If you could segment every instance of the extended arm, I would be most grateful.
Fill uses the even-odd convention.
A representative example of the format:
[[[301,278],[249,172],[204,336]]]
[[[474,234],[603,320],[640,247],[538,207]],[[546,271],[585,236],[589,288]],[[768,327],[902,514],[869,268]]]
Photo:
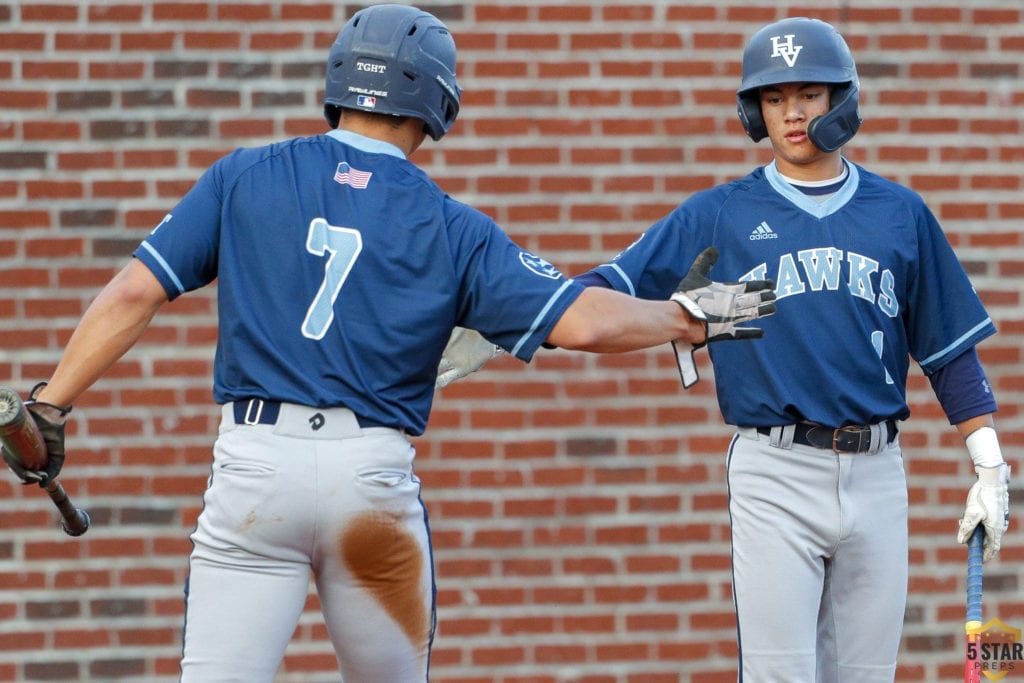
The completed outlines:
[[[773,281],[762,280],[740,283],[722,283],[710,281],[708,274],[718,258],[717,248],[709,247],[700,254],[668,302],[637,299],[601,286],[589,286],[567,310],[548,336],[546,343],[551,346],[602,353],[631,351],[655,346],[670,340],[675,346],[685,387],[698,380],[692,358],[692,349],[706,343],[731,339],[753,339],[763,335],[759,328],[738,327],[738,323],[759,319],[775,313]],[[440,363],[437,386],[442,387],[477,370],[498,353],[496,347],[476,332],[459,329],[453,334]],[[680,318],[679,307],[687,312]]]
[[[705,325],[701,320],[686,312],[682,306],[672,301],[641,300],[609,289],[587,288],[567,310],[552,330],[546,341],[561,348],[599,353],[612,353],[632,351],[657,346],[678,338],[693,344],[702,343],[706,337]]]
[[[38,384],[32,391],[26,405],[45,441],[48,457],[45,470],[33,471],[25,469],[4,450],[3,457],[9,468],[25,483],[38,483],[41,487],[58,476],[65,460],[64,425],[74,400],[86,390],[135,344],[160,306],[168,301],[165,291],[146,266],[134,259],[114,277],[91,304],[78,324],[50,381]]]
[[[137,342],[157,311],[168,299],[162,286],[148,268],[136,259],[132,259],[105,287],[87,309],[75,330],[52,377],[36,398],[40,401],[59,406],[69,406],[94,383]]]
[[[667,329],[676,329],[694,344],[702,343],[706,335],[701,317],[682,312],[684,307],[668,301],[643,301],[604,288],[587,288],[562,316],[546,340],[547,345],[594,352],[609,352],[634,350],[663,343]],[[441,388],[478,370],[489,361],[501,353],[502,349],[474,330],[458,327],[453,330],[439,365],[435,387]]]

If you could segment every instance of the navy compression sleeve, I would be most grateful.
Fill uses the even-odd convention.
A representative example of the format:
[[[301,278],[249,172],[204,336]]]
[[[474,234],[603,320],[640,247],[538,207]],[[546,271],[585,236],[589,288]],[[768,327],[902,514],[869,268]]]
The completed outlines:
[[[933,390],[950,423],[954,425],[976,416],[992,413],[997,410],[997,405],[989,383],[980,362],[976,349],[973,347],[929,376]]]

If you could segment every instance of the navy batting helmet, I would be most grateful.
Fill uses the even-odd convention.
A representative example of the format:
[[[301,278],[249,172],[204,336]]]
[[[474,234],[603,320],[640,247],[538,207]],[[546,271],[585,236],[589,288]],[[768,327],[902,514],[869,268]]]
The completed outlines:
[[[368,7],[354,14],[341,30],[332,46],[327,64],[324,103],[325,116],[332,129],[338,125],[341,108],[400,116],[411,116],[424,120],[426,132],[435,140],[440,139],[452,126],[459,111],[461,88],[456,81],[456,48],[453,38],[445,25],[431,14],[410,6],[385,4]]]
[[[743,53],[741,86],[737,92],[739,117],[748,135],[756,142],[769,135],[761,112],[759,89],[763,86],[791,83],[822,83],[831,85],[830,110],[825,115],[814,118],[808,125],[807,135],[815,146],[826,152],[836,151],[856,134],[861,122],[858,105],[859,81],[854,60],[845,40],[830,24],[816,19],[799,17],[785,19],[764,27],[754,34]]]

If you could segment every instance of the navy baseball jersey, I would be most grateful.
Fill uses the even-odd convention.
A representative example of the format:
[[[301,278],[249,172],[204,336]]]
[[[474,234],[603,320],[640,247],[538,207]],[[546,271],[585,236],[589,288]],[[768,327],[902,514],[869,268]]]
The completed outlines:
[[[543,260],[519,248],[489,217],[447,196],[394,146],[340,130],[323,135],[294,139],[259,148],[238,150],[215,163],[134,253],[160,280],[171,299],[217,280],[220,327],[214,369],[214,399],[219,403],[255,397],[319,407],[345,406],[363,418],[418,434],[424,430],[431,406],[438,362],[454,325],[475,329],[519,359],[527,362],[583,288]]]
[[[740,426],[770,426],[806,420],[832,426],[875,423],[889,418],[904,419],[910,415],[904,394],[911,357],[930,375],[996,330],[933,214],[915,192],[848,162],[849,176],[838,192],[824,200],[806,195],[782,179],[773,162],[741,179],[693,195],[609,263],[593,269],[615,288],[643,298],[660,299],[670,295],[699,251],[710,244],[718,247],[721,255],[711,275],[717,280],[775,279],[778,313],[757,323],[765,330],[763,339],[710,345],[721,411],[727,423]],[[786,305],[799,297],[800,306]]]

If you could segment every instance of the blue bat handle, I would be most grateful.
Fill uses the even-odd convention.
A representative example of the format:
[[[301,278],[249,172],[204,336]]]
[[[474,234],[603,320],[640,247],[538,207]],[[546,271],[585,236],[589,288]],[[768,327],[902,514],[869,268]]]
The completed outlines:
[[[966,622],[976,622],[980,625],[982,619],[983,561],[984,527],[978,523],[968,541],[968,548],[966,618]]]

